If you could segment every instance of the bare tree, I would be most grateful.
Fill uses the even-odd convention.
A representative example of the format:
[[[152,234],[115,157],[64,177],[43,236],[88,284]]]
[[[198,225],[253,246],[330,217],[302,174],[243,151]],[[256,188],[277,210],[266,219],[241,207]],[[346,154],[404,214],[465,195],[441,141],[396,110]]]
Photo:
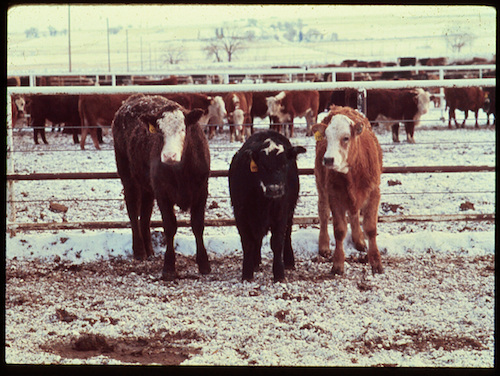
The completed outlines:
[[[223,27],[225,28],[216,29],[216,37],[209,40],[207,45],[204,49],[209,57],[214,56],[217,62],[223,61],[221,55],[223,53],[225,53],[228,62],[231,62],[237,52],[245,48],[245,44],[246,38],[240,35],[238,29],[234,27]]]
[[[465,30],[459,27],[454,28],[450,29],[445,32],[446,41],[447,45],[451,48],[453,52],[460,52],[465,45],[471,45],[473,41],[476,37],[470,30]]]
[[[172,44],[166,44],[164,48],[164,52],[162,55],[162,59],[164,64],[177,64],[184,60],[185,50],[184,46],[180,45]]]

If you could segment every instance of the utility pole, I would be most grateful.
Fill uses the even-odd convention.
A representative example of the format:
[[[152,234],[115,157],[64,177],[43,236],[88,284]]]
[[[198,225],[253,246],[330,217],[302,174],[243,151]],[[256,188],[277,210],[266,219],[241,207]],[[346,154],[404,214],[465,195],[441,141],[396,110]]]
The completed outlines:
[[[109,20],[107,17],[106,21],[107,25],[107,38],[108,56],[108,69],[109,73],[111,71],[110,60],[110,47],[109,30]]]
[[[127,68],[127,72],[129,72],[129,55],[128,38],[128,29],[126,29],[126,56]]]
[[[69,65],[69,72],[73,71],[72,70],[71,55],[71,35],[70,12],[70,6],[68,3],[68,47]]]

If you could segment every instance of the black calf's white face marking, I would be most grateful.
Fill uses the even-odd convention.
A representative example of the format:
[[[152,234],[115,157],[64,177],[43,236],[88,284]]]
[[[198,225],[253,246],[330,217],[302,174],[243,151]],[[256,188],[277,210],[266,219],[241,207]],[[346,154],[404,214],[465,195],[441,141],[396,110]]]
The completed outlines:
[[[332,169],[340,173],[347,174],[349,170],[347,159],[348,155],[349,147],[352,135],[351,130],[351,126],[355,123],[345,115],[334,115],[332,118],[328,126],[325,131],[325,136],[327,140],[327,149],[324,155],[323,163],[327,168]]]
[[[265,197],[278,198],[284,195],[287,172],[288,159],[285,152],[285,146],[269,138],[264,141],[263,146],[258,153],[254,162],[257,166],[258,176],[260,180],[259,184]]]

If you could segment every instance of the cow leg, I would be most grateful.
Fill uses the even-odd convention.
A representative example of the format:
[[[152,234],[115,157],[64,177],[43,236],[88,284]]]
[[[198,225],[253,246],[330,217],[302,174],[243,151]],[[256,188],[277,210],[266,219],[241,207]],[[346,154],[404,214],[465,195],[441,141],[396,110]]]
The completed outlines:
[[[285,234],[283,254],[284,268],[290,270],[294,270],[295,268],[294,256],[292,247],[291,242],[291,235],[293,219],[293,212],[292,215],[289,217]]]
[[[333,264],[331,274],[337,275],[344,275],[344,266],[345,256],[343,242],[347,232],[347,221],[346,216],[344,211],[335,207],[332,207],[334,234],[336,244],[335,249],[333,256]]]
[[[474,110],[475,116],[475,127],[477,128],[479,127],[478,122],[478,110],[476,110],[475,112]],[[489,121],[489,118],[488,119]]]
[[[455,110],[450,107],[449,110],[449,129],[453,128],[452,127],[452,118],[455,122],[455,126],[457,126],[457,124],[455,116]]]
[[[154,195],[146,191],[143,191],[141,196],[140,215],[140,232],[142,236],[146,257],[154,256],[154,253],[152,247],[150,223],[151,216],[154,204]]]
[[[97,130],[97,124],[89,129],[89,132],[90,134],[95,147],[98,150],[100,150],[99,139],[98,141]],[[82,140],[83,138],[83,132],[82,134]]]
[[[78,130],[77,126],[72,125],[72,130],[71,130],[73,141],[75,145],[79,144]]]
[[[392,128],[392,132],[393,142],[397,143],[401,142],[399,140],[399,123],[393,123]]]
[[[82,122],[81,133],[81,137],[80,144],[81,150],[84,150],[85,148],[85,142],[87,137],[88,131],[89,133],[88,126],[85,124],[83,124],[83,119]]]
[[[330,213],[330,209],[328,199],[328,197],[323,190],[324,189],[318,188],[318,210],[320,225],[320,231],[318,244],[319,246],[319,254],[327,259],[331,256],[330,245],[330,240],[328,232],[328,221]]]
[[[359,211],[353,213],[348,212],[349,220],[351,226],[352,238],[356,249],[360,252],[366,252],[367,249],[366,244],[360,224],[359,217]]]
[[[166,244],[166,250],[162,275],[162,280],[173,280],[177,278],[175,267],[175,260],[174,239],[177,229],[177,222],[174,211],[173,204],[168,201],[165,194],[156,194],[158,205],[160,209],[162,217]]]
[[[241,224],[237,226],[241,239],[243,254],[242,281],[252,281],[255,269],[259,267],[255,263],[256,259],[260,259],[260,250],[259,243],[261,246],[262,239],[257,239],[254,235],[252,229],[244,225]]]
[[[141,201],[140,199],[141,195],[139,186],[129,179],[122,180],[124,188],[124,193],[127,211],[131,224],[133,245],[133,255],[135,259],[140,260],[146,259],[147,255],[146,251],[144,247],[144,242],[141,230],[141,226],[139,224],[139,216],[141,209]]]
[[[206,201],[206,194],[204,197],[199,200],[198,203],[191,208],[191,223],[192,229],[196,239],[197,252],[196,255],[196,262],[197,262],[200,274],[209,274],[211,270],[210,267],[207,252],[204,243],[203,239],[204,225],[205,205]]]
[[[216,127],[214,126],[209,126],[208,139],[210,140],[214,138],[216,131]]]
[[[464,119],[462,123],[461,128],[465,128],[465,124],[468,117],[468,110],[467,110],[465,111],[464,112]]]
[[[377,246],[376,239],[377,232],[378,210],[380,199],[380,191],[376,188],[370,195],[366,206],[363,210],[363,229],[369,241],[368,254],[368,261],[372,268],[373,274],[379,273],[383,273],[383,268],[381,262],[381,257]]]
[[[405,127],[407,138],[407,142],[410,143],[414,144],[415,143],[414,136],[415,123],[413,121],[405,123]]]
[[[285,239],[286,227],[286,223],[280,223],[271,227],[272,236],[271,234],[271,248],[273,252],[273,268],[274,282],[280,282],[285,280],[285,276],[283,258],[283,254]]]
[[[230,142],[234,142],[235,140],[235,127],[233,125],[229,125],[230,135]]]

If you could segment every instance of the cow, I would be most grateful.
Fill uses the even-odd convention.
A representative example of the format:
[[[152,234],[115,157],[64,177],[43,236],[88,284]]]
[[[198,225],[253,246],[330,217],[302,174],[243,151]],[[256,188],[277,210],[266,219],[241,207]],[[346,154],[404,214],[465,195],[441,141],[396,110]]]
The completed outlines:
[[[460,127],[456,121],[455,112],[456,109],[464,111],[464,120],[461,126],[463,128],[467,119],[469,111],[473,111],[475,115],[475,127],[478,127],[478,113],[479,109],[483,108],[485,99],[485,93],[480,87],[466,87],[458,88],[444,88],[446,106],[449,110],[449,128],[452,128],[451,122],[453,118],[455,125],[458,129]]]
[[[132,78],[132,85],[176,85],[178,84],[178,80],[176,76],[171,76],[166,78],[158,79],[150,79],[147,77],[139,76],[135,76],[133,77]]]
[[[153,254],[150,230],[150,221],[155,198],[161,212],[166,242],[166,250],[162,278],[166,280],[176,279],[174,242],[177,226],[174,204],[184,211],[191,210],[191,226],[196,239],[197,254],[196,259],[201,274],[209,274],[210,268],[207,253],[203,240],[205,206],[208,193],[208,179],[210,172],[210,158],[208,142],[198,122],[204,112],[199,109],[188,111],[178,104],[160,96],[146,96],[138,93],[126,100],[116,113],[112,125],[117,171],[123,185],[127,211],[131,222],[133,242],[133,254],[136,259],[145,259]]]
[[[493,116],[493,125],[497,124],[496,123],[496,88],[494,87],[487,87],[483,89],[485,93],[485,100],[484,104],[483,109],[487,116],[487,121],[486,125],[490,125],[490,121],[489,117],[491,113]]]
[[[399,142],[399,120],[404,121],[407,138],[407,143],[415,143],[414,134],[415,126],[419,125],[421,116],[427,113],[429,109],[430,97],[429,93],[420,88],[408,90],[396,89],[379,89],[367,90],[366,102],[367,104],[366,115],[371,123],[381,118],[385,120],[394,121],[392,125],[392,130],[393,142]],[[346,92],[346,105],[353,108],[357,108],[357,92],[353,90]]]
[[[280,125],[274,125],[279,122],[277,121],[276,117],[268,115],[268,110],[266,98],[268,97],[277,95],[280,92],[276,91],[269,92],[252,92],[252,107],[250,113],[252,125],[254,124],[254,119],[257,118],[263,119],[269,116],[270,122],[270,129],[274,130],[279,132],[279,129],[275,129]]]
[[[30,114],[30,124],[34,129],[34,142],[38,145],[38,135],[40,135],[43,142],[48,145],[45,133],[46,119],[55,124],[65,123],[65,126],[70,127],[73,135],[73,142],[78,145],[78,134],[80,130],[80,117],[78,107],[79,95],[30,95],[25,97],[26,104],[25,108],[26,112]]]
[[[306,135],[308,136],[312,135],[311,131],[311,127],[317,120],[319,104],[319,95],[318,91],[283,91],[273,97],[269,97],[266,99],[268,108],[268,114],[271,116],[276,116],[280,124],[289,123],[288,133],[285,129],[285,132],[290,137],[294,137],[294,129],[293,122],[295,117],[306,117],[307,126],[306,131]]]
[[[26,102],[23,96],[19,95],[12,95],[11,97],[11,101],[12,127],[16,126],[17,121],[19,118],[23,118],[25,115]]]
[[[345,258],[343,242],[347,232],[347,222],[349,218],[353,241],[356,249],[361,252],[366,251],[366,242],[359,222],[362,215],[364,233],[368,238],[368,261],[372,268],[372,273],[383,273],[380,254],[376,243],[378,212],[380,197],[380,177],[382,170],[382,151],[377,139],[370,126],[368,119],[356,110],[346,107],[332,106],[329,113],[322,122],[313,126],[316,141],[316,155],[314,171],[318,194],[318,210],[320,222],[319,247],[319,254],[326,257],[330,255],[328,228],[329,211],[332,212],[335,242],[335,248],[331,273],[340,275],[344,274],[344,264]]]
[[[252,133],[252,122],[250,112],[251,114],[252,102],[252,92],[243,93],[231,92],[224,95],[224,101],[228,120],[228,124],[230,127],[230,142],[234,142],[235,140],[244,142]]]
[[[85,150],[85,143],[88,132],[90,134],[96,150],[100,150],[98,135],[99,126],[111,125],[116,112],[122,104],[130,95],[128,94],[95,94],[91,95],[81,95],[78,104],[78,109],[81,121],[82,133],[80,144],[81,150]]]
[[[298,154],[303,153],[307,150],[300,146],[293,147],[286,137],[271,130],[256,133],[250,137],[232,159],[229,170],[229,183],[230,195],[237,227],[240,235],[243,251],[243,262],[242,279],[249,281],[253,279],[254,271],[258,270],[261,260],[261,246],[263,237],[271,230],[271,248],[274,254],[273,269],[274,281],[283,281],[285,277],[284,269],[294,269],[294,258],[291,243],[291,229],[294,210],[297,202],[299,191],[299,183],[296,159]]]

